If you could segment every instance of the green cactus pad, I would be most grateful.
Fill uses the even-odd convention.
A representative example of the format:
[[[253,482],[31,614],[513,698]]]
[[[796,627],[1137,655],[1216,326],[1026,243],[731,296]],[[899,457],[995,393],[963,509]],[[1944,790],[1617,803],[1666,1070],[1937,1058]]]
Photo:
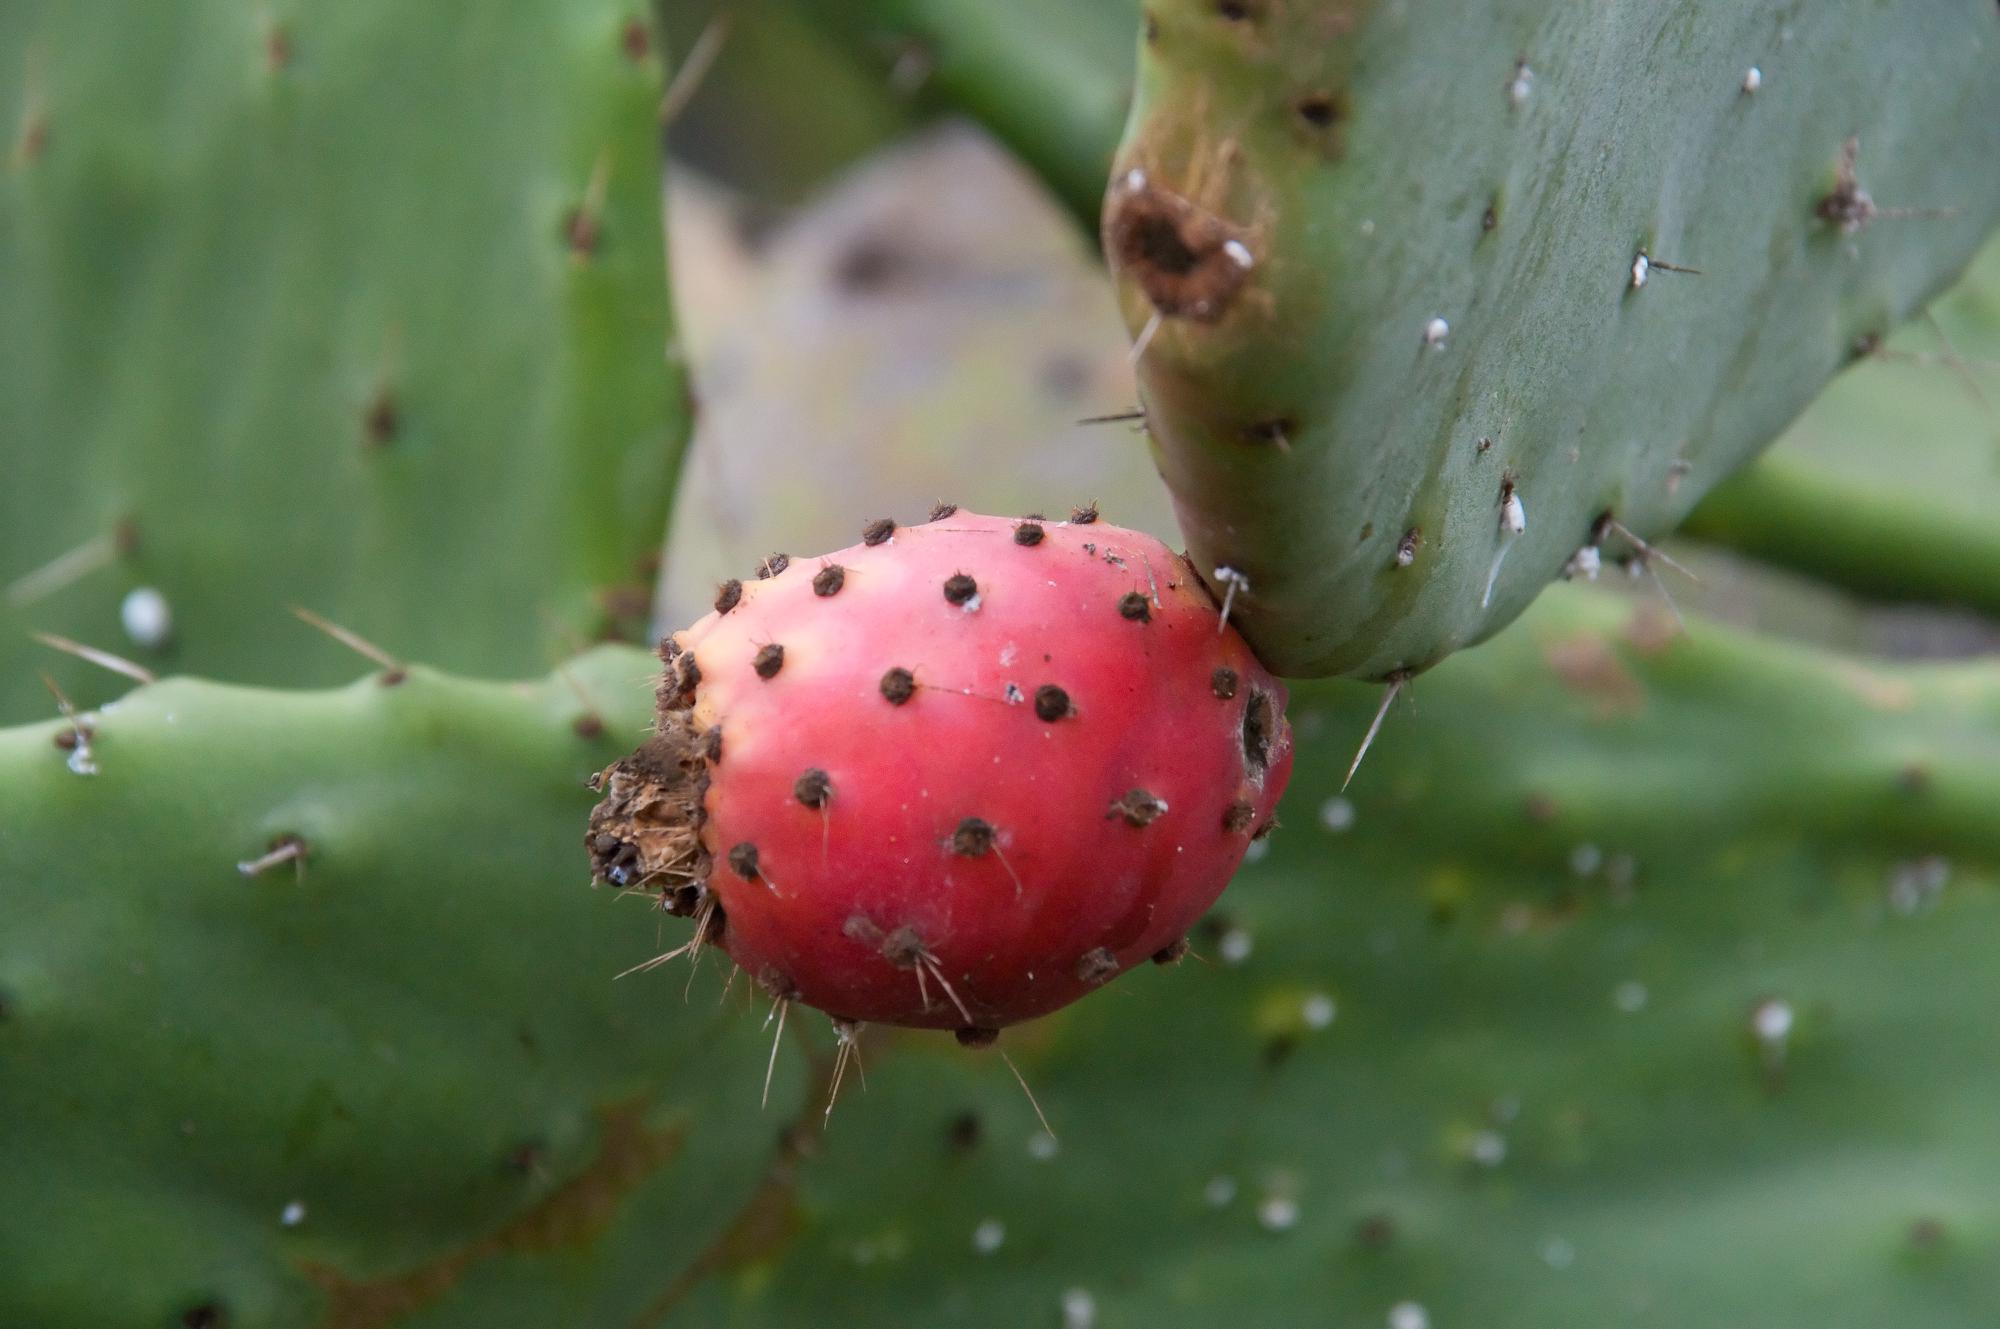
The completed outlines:
[[[1439,1326],[1567,1323],[1978,1326],[2000,1289],[1985,1251],[2000,1221],[1989,1048],[2000,925],[2000,833],[1991,817],[2000,752],[2000,679],[1990,665],[1894,669],[1751,640],[1703,625],[1677,638],[1654,612],[1562,590],[1501,641],[1420,681],[1350,796],[1336,792],[1374,691],[1344,683],[1301,687],[1292,708],[1301,751],[1281,830],[1192,942],[1203,962],[1150,972],[1002,1039],[1061,1136],[1052,1146],[1003,1063],[936,1038],[869,1035],[825,1132],[823,1051],[796,1130],[803,1058],[781,1055],[771,1115],[755,1110],[769,1037],[707,977],[607,978],[686,932],[581,883],[582,776],[628,745],[650,709],[648,658],[605,651],[534,687],[458,683],[420,670],[402,684],[293,695],[175,681],[137,691],[92,720],[94,776],[76,774],[49,723],[0,734],[10,816],[0,838],[0,1190],[0,1323],[164,1324],[213,1303],[236,1325],[1079,1324],[1318,1323],[1376,1329],[1407,1302]],[[292,834],[310,845],[302,880],[287,863],[248,879],[232,866]]]
[[[1385,678],[1421,669],[1507,624],[1589,542],[1611,558],[1668,529],[1707,491],[1777,435],[1870,334],[1880,334],[1933,296],[1966,263],[2000,210],[2000,12],[1984,0],[1887,7],[1853,1],[1784,12],[1746,5],[1592,7],[1491,0],[1424,11],[1331,0],[1157,0],[1146,19],[1137,98],[1105,206],[1105,237],[1132,332],[1156,453],[1197,561],[1248,577],[1238,620],[1270,665],[1289,674]]]
[[[560,5],[192,2],[85,5],[27,0],[0,9],[0,414],[11,442],[0,497],[0,718],[51,714],[32,660],[87,705],[112,681],[25,640],[37,628],[125,652],[152,667],[264,682],[326,683],[352,674],[353,658],[288,619],[287,605],[306,605],[401,654],[464,670],[535,674],[599,632],[641,625],[686,419],[663,276],[658,150],[661,57],[636,4],[599,0]],[[121,631],[121,599],[138,586],[157,589],[172,613],[172,635],[152,646]]]
[[[850,1079],[818,1157],[798,1170],[799,1229],[737,1272],[693,1291],[686,1323],[750,1325],[1311,1325],[1339,1329],[1540,1329],[1552,1325],[1977,1329],[2000,1301],[2000,1136],[1991,1130],[2000,925],[2000,673],[1992,665],[1898,670],[1759,642],[1698,623],[1691,638],[1597,596],[1560,588],[1508,635],[1420,680],[1344,802],[1345,744],[1369,719],[1376,693],[1346,683],[1303,686],[1294,697],[1299,764],[1268,855],[1245,869],[1180,968],[1136,974],[1070,1010],[1002,1037],[1060,1137],[1053,1145],[995,1054],[870,1032],[866,1093]]]
[[[0,1156],[0,1324],[48,1329],[109,1325],[249,1329],[340,1326],[628,1325],[699,1262],[753,1188],[799,1089],[795,1068],[781,1065],[769,1114],[757,1110],[769,1040],[737,1003],[719,1008],[711,982],[684,999],[684,970],[613,976],[681,939],[640,901],[590,889],[580,833],[593,798],[583,780],[633,744],[650,719],[649,660],[635,651],[604,651],[537,685],[469,684],[417,669],[394,687],[371,678],[330,693],[284,693],[175,680],[135,691],[92,717],[87,760],[57,745],[64,725],[0,731]],[[306,845],[304,860],[238,871],[292,836]]]

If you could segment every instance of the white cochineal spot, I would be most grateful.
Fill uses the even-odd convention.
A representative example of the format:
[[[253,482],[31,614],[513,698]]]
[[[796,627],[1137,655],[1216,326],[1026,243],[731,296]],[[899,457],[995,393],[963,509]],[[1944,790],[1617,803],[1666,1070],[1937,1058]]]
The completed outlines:
[[[1301,1018],[1308,1029],[1315,1030],[1324,1029],[1333,1023],[1337,1014],[1337,1003],[1333,997],[1325,993],[1311,993],[1302,1001]]]
[[[1444,343],[1450,332],[1450,326],[1447,320],[1440,316],[1435,316],[1426,323],[1423,332],[1423,341],[1426,346],[1439,347]]]
[[[999,1219],[987,1219],[977,1225],[972,1236],[972,1244],[975,1251],[983,1255],[993,1254],[999,1250],[1005,1239],[1005,1226]]]
[[[1266,1230],[1274,1232],[1286,1231],[1295,1226],[1299,1217],[1299,1205],[1290,1195],[1273,1194],[1265,1197],[1259,1204],[1257,1210],[1258,1221]]]
[[[1218,954],[1225,963],[1233,966],[1242,964],[1250,957],[1254,945],[1251,933],[1241,928],[1230,928],[1223,933],[1218,943]]]
[[[1755,94],[1762,86],[1763,76],[1759,67],[1753,65],[1746,70],[1741,82],[1741,91],[1745,94]]]
[[[281,1212],[280,1219],[282,1225],[289,1228],[301,1225],[305,1220],[307,1212],[305,1204],[301,1201],[295,1200],[285,1205]]]
[[[1511,106],[1518,109],[1527,102],[1532,92],[1535,80],[1534,72],[1525,59],[1517,62],[1513,76],[1507,85],[1506,91],[1508,100]]]
[[[1597,545],[1585,545],[1577,550],[1565,565],[1562,574],[1565,580],[1595,581],[1601,572],[1602,564],[1601,553]]]
[[[166,597],[158,589],[148,586],[140,586],[127,593],[120,604],[120,621],[126,635],[135,645],[148,650],[158,649],[166,644],[172,635],[172,612]]]
[[[1388,1312],[1387,1322],[1390,1329],[1429,1329],[1430,1321],[1425,1307],[1414,1301],[1406,1301],[1395,1304]]]
[[[1891,909],[1900,916],[1911,916],[1923,912],[1935,904],[1950,881],[1950,866],[1947,859],[1933,855],[1896,865],[1891,874],[1887,889],[1887,898]]]
[[[1096,1322],[1097,1309],[1094,1298],[1087,1290],[1080,1288],[1070,1288],[1062,1294],[1060,1302],[1064,1329],[1092,1329]]]
[[[1509,488],[1502,503],[1498,526],[1499,532],[1499,546],[1494,557],[1481,601],[1481,608],[1488,607],[1502,566],[1516,539],[1526,530],[1524,503],[1518,490]]]
[[[1752,1030],[1757,1039],[1768,1047],[1782,1047],[1793,1028],[1795,1017],[1792,1006],[1784,1000],[1774,998],[1759,1003],[1752,1012],[1751,1023]]]

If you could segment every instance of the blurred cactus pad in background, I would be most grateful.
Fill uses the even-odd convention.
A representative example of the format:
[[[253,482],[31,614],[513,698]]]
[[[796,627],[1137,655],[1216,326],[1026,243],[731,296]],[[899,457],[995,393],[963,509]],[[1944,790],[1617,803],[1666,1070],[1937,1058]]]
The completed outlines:
[[[392,5],[376,0],[13,0],[0,9],[0,725],[0,1327],[439,1329],[504,1326],[1556,1326],[1983,1329],[2000,1304],[2000,241],[2000,10],[1988,1],[1632,4],[975,0],[590,0]],[[920,522],[939,499],[1002,515],[1096,509],[1180,547],[1290,693],[1295,769],[1278,818],[1174,965],[1146,966],[983,1049],[922,1030],[841,1030],[762,994],[717,951],[628,974],[696,934],[636,892],[589,888],[587,780],[649,738],[661,665],[652,645],[770,557],[851,546],[872,518]]]

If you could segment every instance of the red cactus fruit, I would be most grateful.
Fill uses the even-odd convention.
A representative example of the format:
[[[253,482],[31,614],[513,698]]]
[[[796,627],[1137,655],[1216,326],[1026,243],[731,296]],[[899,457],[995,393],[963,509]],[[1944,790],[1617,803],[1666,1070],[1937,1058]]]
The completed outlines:
[[[801,1000],[842,1020],[957,1029],[967,1042],[1065,1005],[1142,961],[1178,959],[1184,933],[1228,883],[1252,838],[1269,827],[1292,762],[1283,687],[1260,666],[1190,565],[1149,536],[1099,523],[1088,508],[1066,522],[997,519],[941,508],[924,526],[871,523],[861,544],[819,559],[768,558],[754,581],[724,585],[712,613],[661,645],[667,667],[656,738],[600,775],[589,840],[598,879],[653,890],[775,996]]]

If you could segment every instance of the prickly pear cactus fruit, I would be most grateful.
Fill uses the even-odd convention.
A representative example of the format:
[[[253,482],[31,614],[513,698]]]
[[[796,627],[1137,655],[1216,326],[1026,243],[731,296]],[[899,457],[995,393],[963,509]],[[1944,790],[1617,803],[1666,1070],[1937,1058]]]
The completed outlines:
[[[0,11],[0,414],[11,442],[0,497],[0,719],[31,719],[47,709],[35,667],[47,667],[82,705],[117,681],[28,643],[30,628],[129,653],[153,668],[293,685],[347,678],[353,659],[290,621],[286,607],[302,604],[410,657],[483,673],[539,674],[579,643],[616,629],[639,634],[685,421],[664,277],[658,148],[662,60],[638,5],[621,0],[515,6],[201,0],[170,4],[10,0]]]
[[[1991,1054],[2000,947],[2000,672],[1992,664],[1895,670],[1698,626],[1684,637],[1585,592],[1558,588],[1512,632],[1426,676],[1373,778],[1341,796],[1347,747],[1312,741],[1365,721],[1376,697],[1348,683],[1297,687],[1290,709],[1302,743],[1277,834],[1191,939],[1210,964],[1146,973],[1025,1029],[1012,1051],[1061,1141],[1050,1140],[1005,1070],[932,1040],[868,1035],[868,1095],[851,1095],[789,1185],[800,1224],[739,1270],[696,1287],[684,1309],[687,1324],[1061,1326],[1321,1325],[1337,1329],[1533,1329],[1553,1325],[1982,1329],[1999,1303],[2000,1137],[1991,1126],[2000,1068]]]
[[[1501,628],[1565,568],[1638,557],[1716,483],[1771,441],[1868,337],[1916,310],[1963,266],[2000,210],[2000,12],[1984,0],[1887,7],[1851,0],[1776,15],[1763,6],[1553,6],[1521,0],[1460,0],[1414,18],[1399,7],[1338,0],[1157,0],[1145,17],[1138,93],[1105,203],[1102,232],[1131,331],[1155,451],[1200,571],[1227,566],[1248,577],[1242,627],[1264,661],[1282,674],[1402,678]]]
[[[873,1022],[955,1029],[968,1041],[1065,1005],[1148,960],[1178,960],[1187,928],[1211,905],[1270,818],[1292,762],[1282,687],[1258,664],[1185,562],[1151,537],[1098,522],[1093,508],[1062,522],[996,519],[941,506],[924,525],[871,522],[861,544],[815,560],[772,555],[752,581],[724,583],[710,615],[667,640],[656,737],[598,778],[605,793],[587,837],[598,879],[656,892],[780,1001],[802,1000],[846,1024]]]
[[[768,1119],[756,1112],[766,1050],[741,1013],[612,977],[651,953],[651,929],[632,926],[638,902],[576,892],[575,833],[590,803],[583,781],[644,728],[648,699],[641,653],[606,650],[532,686],[468,683],[418,668],[324,693],[285,693],[176,680],[141,689],[80,719],[0,732],[0,1199],[0,1325],[263,1329],[635,1324],[687,1277],[754,1187],[797,1081],[784,1067]]]

